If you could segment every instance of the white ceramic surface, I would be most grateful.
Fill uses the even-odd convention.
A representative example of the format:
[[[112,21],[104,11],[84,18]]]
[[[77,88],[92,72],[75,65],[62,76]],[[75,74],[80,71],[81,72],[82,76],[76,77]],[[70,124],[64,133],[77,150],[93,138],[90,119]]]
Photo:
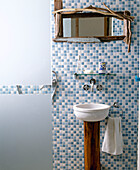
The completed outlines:
[[[91,103],[89,104],[80,104],[74,105],[73,110],[74,108],[74,113],[78,119],[85,121],[92,122],[100,121],[106,118],[107,117],[109,112],[110,106],[105,104]]]

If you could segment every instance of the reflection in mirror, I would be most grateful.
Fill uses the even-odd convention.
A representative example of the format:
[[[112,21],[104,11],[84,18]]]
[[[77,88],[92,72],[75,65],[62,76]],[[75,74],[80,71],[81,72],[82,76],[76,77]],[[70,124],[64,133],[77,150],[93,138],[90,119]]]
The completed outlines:
[[[117,26],[114,26],[120,24],[123,28],[122,23],[117,23],[119,22],[123,22],[121,21],[111,17],[86,17],[84,18],[63,18],[63,37],[83,37],[100,36],[113,36],[117,33],[114,34],[115,27]],[[123,29],[121,29],[121,31],[116,35],[123,35]]]

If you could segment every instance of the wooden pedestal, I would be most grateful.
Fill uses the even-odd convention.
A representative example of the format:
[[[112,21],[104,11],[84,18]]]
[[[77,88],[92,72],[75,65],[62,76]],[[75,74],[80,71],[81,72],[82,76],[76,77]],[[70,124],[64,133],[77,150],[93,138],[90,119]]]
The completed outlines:
[[[100,167],[100,122],[84,122],[84,149],[85,165],[85,170],[98,170],[102,169]]]

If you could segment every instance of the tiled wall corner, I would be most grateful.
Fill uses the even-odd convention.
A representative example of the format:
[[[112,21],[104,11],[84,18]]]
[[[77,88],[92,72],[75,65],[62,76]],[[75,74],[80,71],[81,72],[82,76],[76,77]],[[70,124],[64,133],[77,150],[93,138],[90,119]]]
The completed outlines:
[[[102,169],[123,170],[136,170],[137,158],[137,138],[138,116],[138,105],[137,101],[138,97],[139,89],[138,83],[134,81],[134,77],[139,71],[139,41],[140,19],[139,2],[135,0],[109,0],[101,1],[95,0],[94,2],[90,0],[82,1],[84,0],[64,0],[63,3],[64,8],[69,8],[86,7],[91,5],[103,7],[102,1],[104,2],[114,10],[129,10],[134,17],[135,15],[135,21],[132,25],[132,39],[131,52],[127,53],[128,46],[122,41],[115,42],[94,44],[90,43],[89,44],[71,43],[56,43],[52,42],[52,69],[58,73],[58,86],[53,105],[53,165],[55,170],[84,170],[84,145],[83,122],[76,119],[76,118],[73,112],[73,105],[77,103],[93,102],[106,103],[111,105],[115,101],[119,102],[124,111],[122,117],[122,129],[124,144],[124,150],[122,155],[116,156],[112,156],[101,151],[101,163]],[[95,88],[94,93],[90,92],[86,92],[81,88],[85,83],[89,83],[91,76],[81,77],[77,80],[73,79],[73,74],[76,70],[78,55],[81,54],[82,68],[91,68],[96,69],[96,65],[101,61],[107,61],[107,68],[110,73],[116,73],[117,75],[108,80],[104,77],[100,76],[96,76],[97,84],[103,84],[103,91],[98,93]],[[101,147],[103,141],[107,120],[101,122],[101,136],[100,134]],[[121,111],[112,109],[110,114],[115,115],[119,115]],[[54,37],[54,18],[52,14],[52,37]],[[52,1],[52,12],[54,8],[53,1]],[[120,30],[116,25],[115,29]]]

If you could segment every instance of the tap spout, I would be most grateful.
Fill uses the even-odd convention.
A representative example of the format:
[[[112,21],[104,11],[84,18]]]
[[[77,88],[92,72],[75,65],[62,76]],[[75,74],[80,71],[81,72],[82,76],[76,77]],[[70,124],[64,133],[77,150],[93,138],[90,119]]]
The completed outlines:
[[[94,85],[96,84],[96,80],[95,79],[91,79],[90,81],[91,87],[91,92],[95,91],[94,90]]]

